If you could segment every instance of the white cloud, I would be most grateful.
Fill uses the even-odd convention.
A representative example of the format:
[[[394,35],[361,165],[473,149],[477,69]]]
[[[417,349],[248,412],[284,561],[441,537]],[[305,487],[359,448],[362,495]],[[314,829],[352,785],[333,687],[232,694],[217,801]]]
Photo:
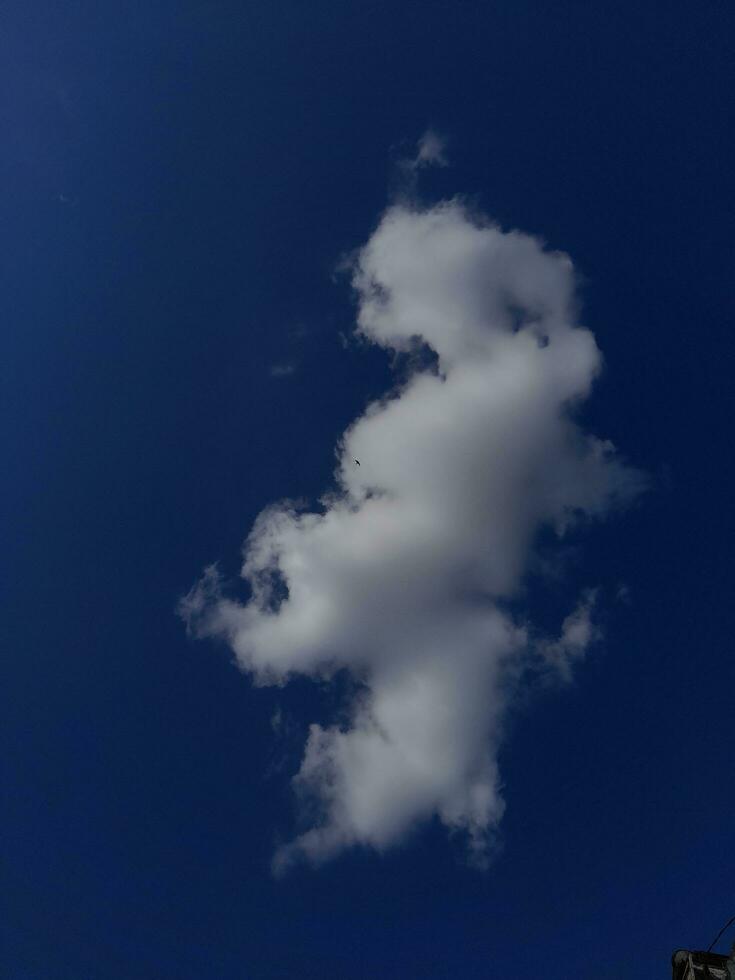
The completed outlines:
[[[613,446],[581,431],[570,412],[588,393],[602,361],[592,333],[575,324],[574,271],[568,256],[546,251],[538,240],[518,232],[504,233],[454,201],[426,209],[392,206],[356,259],[353,279],[359,302],[357,333],[380,346],[400,352],[429,344],[437,356],[437,370],[425,367],[382,401],[372,404],[347,430],[337,450],[337,491],[325,496],[316,512],[283,501],[262,512],[244,545],[243,576],[251,591],[244,604],[225,597],[216,568],[210,568],[180,606],[194,635],[224,637],[256,684],[283,684],[296,674],[327,679],[345,667],[357,682],[347,724],[311,727],[294,789],[318,814],[313,825],[275,855],[274,868],[280,871],[300,856],[317,863],[355,844],[384,850],[435,814],[451,830],[465,832],[471,859],[481,866],[504,808],[496,763],[506,709],[529,665],[541,661],[564,678],[595,636],[591,591],[564,621],[559,640],[532,640],[530,629],[511,617],[503,600],[520,597],[539,529],[549,525],[561,536],[583,516],[599,516],[638,493],[643,479],[617,459]]]

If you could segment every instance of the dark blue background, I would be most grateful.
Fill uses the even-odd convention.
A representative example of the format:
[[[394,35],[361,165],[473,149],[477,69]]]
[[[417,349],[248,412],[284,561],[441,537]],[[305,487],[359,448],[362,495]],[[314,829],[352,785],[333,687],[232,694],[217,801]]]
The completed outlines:
[[[311,2],[37,0],[5,3],[0,12],[0,155],[3,481],[1,974],[15,980],[181,980],[296,977],[664,977],[675,946],[705,947],[734,908],[732,511],[733,323],[733,7],[725,2]],[[467,870],[440,826],[424,827],[407,846],[382,857],[353,852],[317,872],[302,868],[276,883],[267,869],[275,841],[295,830],[288,785],[307,722],[328,712],[330,693],[301,682],[283,691],[254,690],[221,649],[187,641],[174,604],[212,559],[236,574],[239,544],[261,507],[282,495],[316,495],[329,484],[336,436],[390,378],[384,355],[339,344],[353,317],[348,287],[331,279],[340,254],[366,240],[388,198],[392,163],[430,123],[448,135],[452,168],[425,174],[421,187],[427,201],[462,191],[504,224],[531,231],[570,253],[583,276],[584,321],[595,331],[607,365],[584,421],[652,475],[652,491],[630,514],[579,536],[580,556],[539,615],[557,623],[581,583],[602,585],[607,637],[567,690],[536,698],[513,716],[501,761],[508,806],[500,856],[485,876]],[[278,704],[291,720],[288,738],[274,748],[270,719]],[[291,377],[271,378],[273,363],[296,362]],[[630,588],[630,603],[613,600],[621,581]]]

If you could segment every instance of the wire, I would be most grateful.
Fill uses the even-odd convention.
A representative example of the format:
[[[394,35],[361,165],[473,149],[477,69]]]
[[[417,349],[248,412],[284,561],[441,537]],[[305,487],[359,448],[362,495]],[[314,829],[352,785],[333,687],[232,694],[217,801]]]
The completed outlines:
[[[716,944],[725,931],[728,929],[731,924],[735,923],[735,915],[728,920],[728,921],[722,928],[708,948],[707,952],[709,953]]]

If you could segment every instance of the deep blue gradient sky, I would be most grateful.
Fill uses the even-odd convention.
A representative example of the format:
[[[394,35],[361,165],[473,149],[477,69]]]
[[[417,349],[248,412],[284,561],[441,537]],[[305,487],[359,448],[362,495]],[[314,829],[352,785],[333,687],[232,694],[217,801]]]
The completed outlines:
[[[222,980],[293,977],[664,977],[675,946],[705,947],[735,907],[735,785],[733,781],[733,332],[733,7],[727,3],[344,2],[38,1],[5,3],[0,12],[0,161],[2,353],[2,792],[0,974],[13,980]],[[241,542],[259,511],[278,496],[315,496],[330,484],[336,437],[391,378],[385,354],[340,344],[355,315],[347,283],[332,279],[340,255],[366,241],[388,199],[394,161],[431,124],[447,135],[452,166],[421,178],[427,201],[462,192],[503,224],[538,234],[571,255],[583,276],[584,318],[605,354],[606,368],[583,419],[651,475],[652,488],[638,506],[579,537],[580,557],[538,614],[555,620],[584,582],[602,588],[606,637],[565,689],[534,699],[515,714],[501,760],[507,804],[501,851],[487,874],[467,870],[442,828],[433,824],[384,857],[353,851],[317,871],[304,867],[275,882],[268,868],[275,840],[293,834],[295,815],[289,788],[308,722],[329,713],[331,693],[302,681],[282,690],[254,689],[220,647],[188,641],[174,605],[211,560],[236,575]],[[274,744],[270,720],[278,705],[296,720],[285,744]],[[291,376],[271,377],[273,364],[295,364]],[[630,602],[614,601],[619,583],[628,585]]]

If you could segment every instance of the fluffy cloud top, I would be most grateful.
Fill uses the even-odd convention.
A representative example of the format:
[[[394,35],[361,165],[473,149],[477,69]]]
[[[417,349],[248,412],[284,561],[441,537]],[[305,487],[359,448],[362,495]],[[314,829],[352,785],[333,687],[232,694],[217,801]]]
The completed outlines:
[[[587,593],[563,622],[559,638],[532,641],[527,625],[510,617],[505,600],[519,596],[540,528],[550,526],[561,535],[583,515],[600,516],[638,492],[642,478],[619,461],[611,444],[582,432],[569,411],[587,396],[602,361],[592,333],[575,324],[574,271],[568,256],[546,251],[538,240],[518,232],[505,233],[453,201],[425,209],[400,205],[389,209],[356,259],[353,280],[359,302],[357,331],[366,339],[394,352],[430,347],[437,361],[415,369],[406,383],[366,410],[347,430],[338,448],[337,486],[312,513],[283,501],[261,513],[244,545],[243,576],[250,589],[244,604],[226,597],[213,567],[180,605],[195,635],[224,638],[256,684],[282,684],[295,674],[326,678],[346,667],[357,683],[347,725],[311,726],[295,788],[319,813],[312,827],[277,852],[274,863],[279,870],[301,855],[317,863],[354,844],[383,849],[401,840],[415,825],[435,815],[450,829],[465,832],[471,857],[481,865],[503,810],[496,759],[507,705],[530,659],[566,676],[597,633],[592,620],[593,593]]]

